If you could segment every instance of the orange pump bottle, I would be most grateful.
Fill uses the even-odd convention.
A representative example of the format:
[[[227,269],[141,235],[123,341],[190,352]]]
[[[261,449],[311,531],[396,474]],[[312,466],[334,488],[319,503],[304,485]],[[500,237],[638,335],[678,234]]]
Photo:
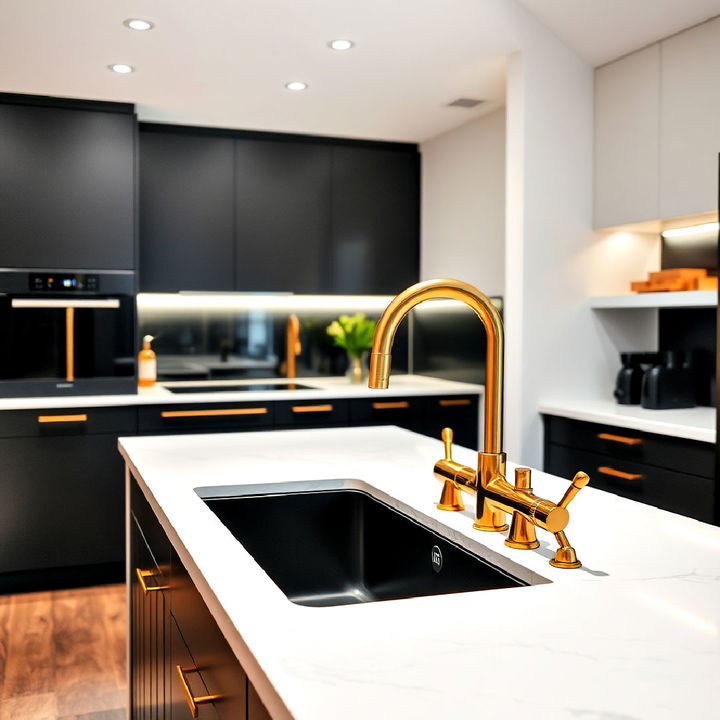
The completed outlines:
[[[143,336],[143,344],[138,356],[138,385],[141,387],[151,387],[156,383],[157,373],[156,353],[151,349],[151,343],[154,338],[150,335]]]

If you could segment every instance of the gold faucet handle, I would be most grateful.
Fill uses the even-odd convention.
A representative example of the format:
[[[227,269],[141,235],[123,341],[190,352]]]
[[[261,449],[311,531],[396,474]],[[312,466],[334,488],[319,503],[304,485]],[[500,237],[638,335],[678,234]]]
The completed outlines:
[[[452,428],[446,426],[441,432],[441,437],[444,444],[445,460],[452,461],[452,454],[453,432]]]
[[[582,488],[588,484],[590,479],[587,473],[579,471],[574,476],[570,486],[567,490],[558,504],[558,507],[566,508]]]

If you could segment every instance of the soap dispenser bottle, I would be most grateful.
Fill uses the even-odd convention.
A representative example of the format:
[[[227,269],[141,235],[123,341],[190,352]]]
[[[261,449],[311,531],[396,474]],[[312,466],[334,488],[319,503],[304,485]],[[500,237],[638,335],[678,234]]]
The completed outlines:
[[[157,365],[155,352],[151,348],[151,343],[154,338],[150,334],[143,337],[142,348],[138,355],[138,385],[141,387],[151,387],[156,383],[157,373]]]

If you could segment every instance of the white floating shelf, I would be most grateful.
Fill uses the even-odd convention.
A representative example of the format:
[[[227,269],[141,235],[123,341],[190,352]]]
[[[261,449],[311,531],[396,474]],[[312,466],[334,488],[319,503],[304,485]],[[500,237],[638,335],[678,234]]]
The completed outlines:
[[[590,307],[597,310],[607,309],[658,308],[707,308],[716,307],[718,303],[718,292],[713,290],[703,291],[660,292],[650,293],[639,293],[611,296],[597,296],[589,298]]]

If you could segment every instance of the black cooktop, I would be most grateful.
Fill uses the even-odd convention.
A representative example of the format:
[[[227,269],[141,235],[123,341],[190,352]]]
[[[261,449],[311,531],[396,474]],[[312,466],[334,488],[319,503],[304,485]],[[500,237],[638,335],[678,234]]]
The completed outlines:
[[[258,391],[291,390],[314,389],[309,386],[296,383],[255,383],[244,385],[207,385],[203,384],[182,386],[166,387],[167,390],[174,393],[194,393],[217,392]]]

